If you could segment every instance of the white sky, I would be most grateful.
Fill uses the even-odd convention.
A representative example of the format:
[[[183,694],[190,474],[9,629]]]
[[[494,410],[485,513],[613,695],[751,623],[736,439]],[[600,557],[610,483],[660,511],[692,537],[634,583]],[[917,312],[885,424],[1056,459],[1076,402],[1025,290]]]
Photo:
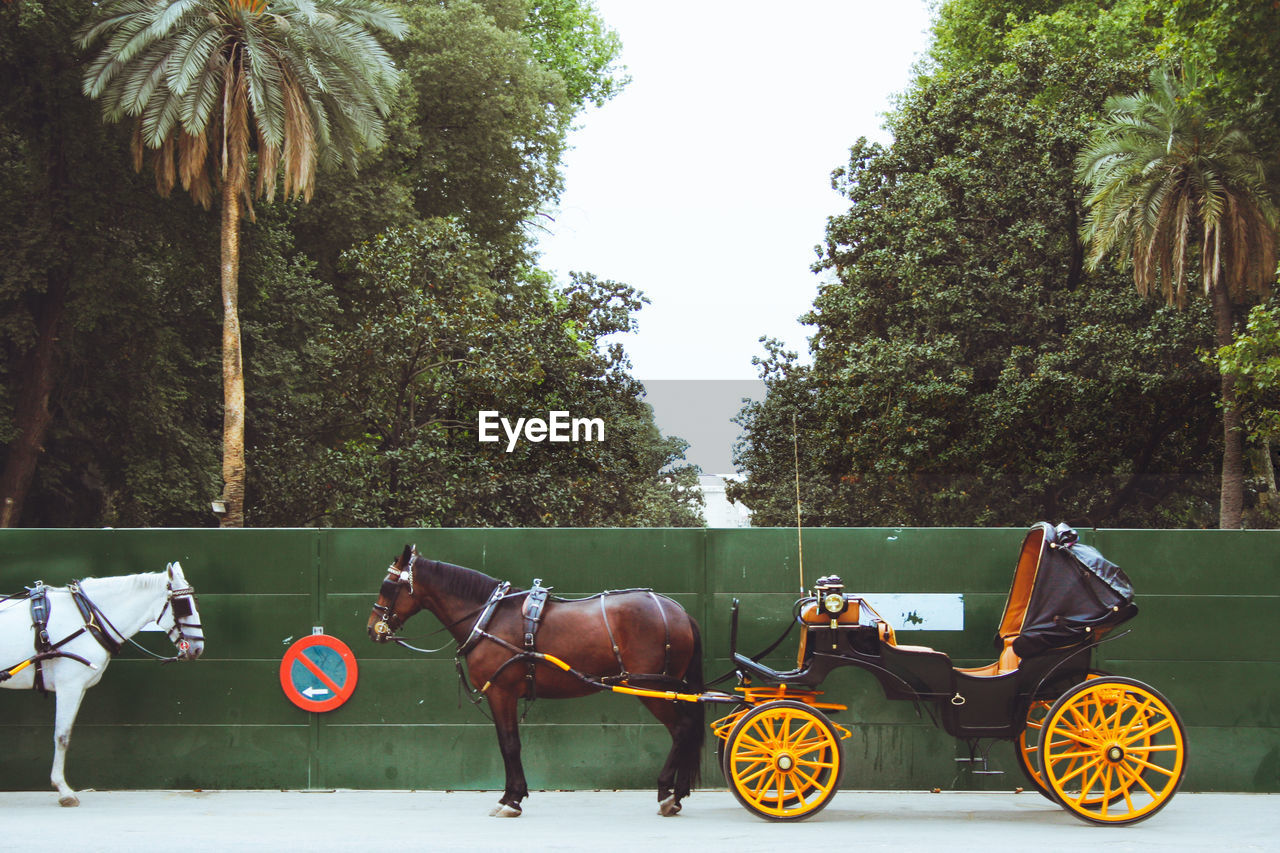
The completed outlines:
[[[894,95],[906,90],[912,66],[928,48],[928,0],[772,0],[595,0],[602,18],[619,33],[632,83],[603,108],[589,110],[574,133],[565,163],[566,189],[550,232],[540,239],[544,266],[566,281],[571,269],[625,282],[643,291],[652,302],[638,314],[639,332],[623,337],[637,379],[756,379],[751,357],[763,354],[760,335],[776,337],[806,356],[808,330],[796,321],[812,304],[819,278],[809,270],[829,216],[845,209],[844,201],[830,186],[830,172],[847,161],[848,149],[860,135],[887,143],[881,123]]]

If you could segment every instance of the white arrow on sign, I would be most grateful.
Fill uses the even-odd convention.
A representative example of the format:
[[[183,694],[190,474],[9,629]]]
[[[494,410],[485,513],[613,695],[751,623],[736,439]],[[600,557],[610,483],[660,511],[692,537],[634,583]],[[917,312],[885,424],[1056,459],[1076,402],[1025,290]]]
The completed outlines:
[[[310,686],[300,691],[300,692],[308,698],[312,699],[319,695],[329,694],[331,692],[328,688],[320,687],[312,687]]]

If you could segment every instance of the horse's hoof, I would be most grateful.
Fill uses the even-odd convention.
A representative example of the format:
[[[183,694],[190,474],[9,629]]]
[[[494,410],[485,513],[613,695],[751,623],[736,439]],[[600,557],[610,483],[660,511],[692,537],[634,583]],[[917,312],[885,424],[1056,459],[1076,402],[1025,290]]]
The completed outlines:
[[[490,812],[490,816],[502,818],[513,818],[521,816],[522,811],[518,806],[514,807],[505,803],[501,803]]]
[[[671,795],[659,803],[659,808],[658,813],[662,816],[675,816],[680,812],[682,807],[680,802],[676,800],[675,796]]]
[[[59,802],[60,806],[65,807],[76,807],[80,805],[79,798],[73,795],[69,795],[67,796],[60,797]]]

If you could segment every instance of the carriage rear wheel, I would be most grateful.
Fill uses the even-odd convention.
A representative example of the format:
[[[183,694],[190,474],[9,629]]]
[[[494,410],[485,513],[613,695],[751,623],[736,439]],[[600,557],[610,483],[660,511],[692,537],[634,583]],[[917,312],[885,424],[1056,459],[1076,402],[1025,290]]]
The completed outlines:
[[[1041,699],[1033,701],[1028,708],[1026,725],[1015,740],[1014,747],[1015,758],[1025,777],[1039,793],[1052,801],[1057,801],[1046,785],[1039,768],[1039,754],[1041,735],[1045,718],[1051,706],[1049,701]]]
[[[723,767],[730,790],[743,806],[760,817],[776,821],[800,820],[817,813],[828,804],[837,791],[844,765],[840,736],[830,721],[819,711],[801,702],[780,699],[756,706],[742,716],[733,727],[725,743]]]
[[[1039,771],[1052,797],[1074,815],[1087,822],[1114,825],[1134,823],[1154,815],[1172,798],[1182,779],[1186,764],[1186,734],[1180,718],[1166,699],[1153,688],[1135,679],[1110,676],[1085,681],[1064,693],[1047,712],[1039,736]]]

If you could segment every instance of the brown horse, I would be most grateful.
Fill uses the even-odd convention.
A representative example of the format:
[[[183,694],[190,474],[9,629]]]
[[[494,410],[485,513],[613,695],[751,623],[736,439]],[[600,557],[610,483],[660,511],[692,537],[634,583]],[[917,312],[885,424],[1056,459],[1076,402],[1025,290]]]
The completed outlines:
[[[695,693],[703,689],[701,640],[696,622],[676,602],[647,590],[608,592],[582,599],[547,598],[536,627],[522,611],[531,591],[519,590],[477,571],[420,557],[410,545],[391,566],[368,622],[369,637],[378,643],[392,640],[408,618],[424,608],[434,614],[455,639],[472,688],[484,694],[491,710],[505,767],[506,787],[493,816],[519,817],[522,800],[529,794],[520,756],[518,700],[522,698],[575,698],[618,686],[620,690],[637,689],[656,694],[639,700],[666,726],[674,742],[658,779],[659,814],[675,815],[697,781],[704,734],[703,704],[658,697],[659,690]]]

